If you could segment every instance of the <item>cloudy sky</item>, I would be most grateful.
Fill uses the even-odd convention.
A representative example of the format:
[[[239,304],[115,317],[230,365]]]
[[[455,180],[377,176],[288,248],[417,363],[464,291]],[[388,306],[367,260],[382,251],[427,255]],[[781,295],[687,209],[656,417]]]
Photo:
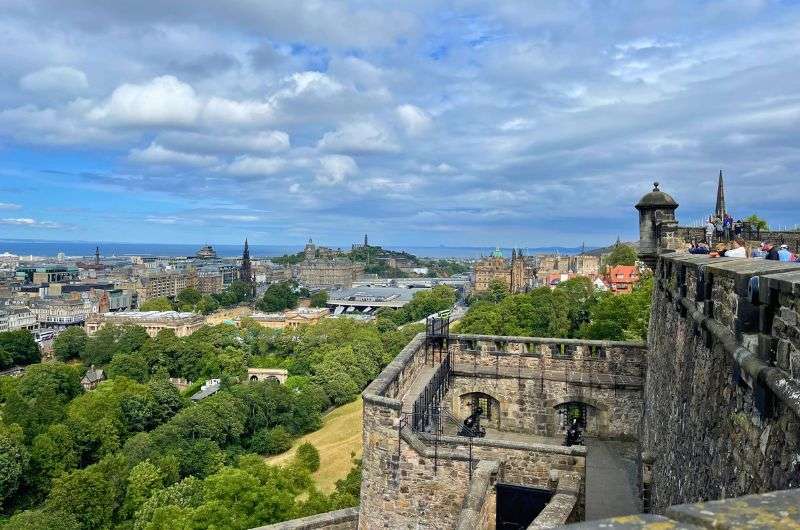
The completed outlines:
[[[0,21],[0,237],[143,242],[237,243],[246,236],[259,244],[293,244],[309,238],[336,245],[347,244],[368,231],[373,242],[404,245],[494,245],[604,244],[618,236],[633,240],[637,231],[634,204],[655,179],[680,202],[679,219],[692,222],[713,208],[717,171],[725,170],[729,205],[736,216],[758,212],[775,226],[800,223],[800,7],[796,2],[760,0],[710,1],[644,0],[637,2],[468,1],[202,0],[113,0],[3,0]]]

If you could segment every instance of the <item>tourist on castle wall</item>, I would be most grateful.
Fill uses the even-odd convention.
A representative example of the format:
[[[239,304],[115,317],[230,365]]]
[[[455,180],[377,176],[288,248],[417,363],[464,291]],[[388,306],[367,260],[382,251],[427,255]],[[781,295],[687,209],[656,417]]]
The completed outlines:
[[[743,231],[743,220],[739,219],[735,221],[733,225],[734,229],[734,234],[737,238],[741,236]]]
[[[722,238],[724,234],[723,227],[723,220],[718,217],[714,217],[714,219],[713,224],[714,222],[715,235],[718,239]]]
[[[794,256],[789,250],[787,244],[782,244],[778,251],[779,261],[787,262],[794,261]]]
[[[764,249],[767,253],[765,257],[768,260],[779,261],[780,259],[777,247],[771,243],[767,242],[764,246]]]
[[[763,259],[766,257],[767,253],[766,247],[767,243],[763,241],[759,246],[752,251],[751,257],[759,259]]]
[[[727,257],[736,257],[747,258],[747,252],[744,245],[744,241],[740,238],[735,238],[731,244],[731,248],[726,251],[724,255]]]
[[[706,238],[706,243],[710,246],[712,243],[715,227],[711,217],[710,216],[705,228]]]

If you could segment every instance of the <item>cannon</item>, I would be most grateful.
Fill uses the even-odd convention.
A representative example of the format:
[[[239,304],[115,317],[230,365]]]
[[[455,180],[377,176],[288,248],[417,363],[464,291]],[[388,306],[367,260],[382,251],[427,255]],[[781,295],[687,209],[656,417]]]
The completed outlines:
[[[483,412],[481,407],[476,407],[473,412],[473,413],[464,420],[462,425],[458,432],[458,436],[477,437],[485,437],[486,431],[480,424],[480,418]]]
[[[578,424],[577,419],[573,418],[566,432],[565,440],[564,445],[568,447],[574,445],[584,445],[583,434]]]

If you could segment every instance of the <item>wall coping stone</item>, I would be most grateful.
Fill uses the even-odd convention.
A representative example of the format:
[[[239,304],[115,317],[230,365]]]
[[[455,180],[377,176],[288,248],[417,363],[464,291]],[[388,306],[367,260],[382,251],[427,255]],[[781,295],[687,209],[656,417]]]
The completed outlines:
[[[499,471],[499,462],[491,460],[486,460],[478,463],[473,474],[469,490],[463,501],[456,530],[474,530],[480,522],[480,513],[492,486],[493,480]]]
[[[425,340],[425,333],[420,333],[415,336],[372,382],[370,383],[362,393],[363,397],[368,400],[374,397],[380,396],[384,396],[386,391],[392,382],[396,380],[423,344]],[[392,400],[399,402],[400,400]]]
[[[345,509],[328,512],[306,517],[258,527],[250,530],[306,530],[323,529],[336,524],[351,522],[357,525],[359,511],[357,506]]]
[[[544,508],[528,527],[528,530],[534,530],[555,528],[560,527],[569,519],[576,505],[580,491],[581,482],[581,478],[580,474],[572,472],[562,472],[559,477],[555,494]]]
[[[514,336],[483,335],[473,334],[451,334],[450,339],[475,340],[526,343],[545,344],[553,344],[551,343],[574,345],[587,345],[607,347],[638,347],[647,348],[647,343],[638,341],[619,341],[597,340],[580,339],[558,338],[536,337]]]
[[[472,441],[473,446],[488,447],[532,451],[543,453],[558,454],[570,456],[586,457],[586,450],[585,446],[571,446],[569,447],[560,445],[537,443],[529,443],[516,441],[480,438],[473,438]],[[469,437],[443,435],[438,437],[439,444],[469,445]],[[429,442],[434,442],[436,437],[428,433],[416,433],[420,438]]]
[[[590,530],[605,529],[622,530],[645,529],[676,529],[698,530],[703,529],[765,529],[769,528],[782,529],[800,529],[800,489],[791,489],[714,501],[689,504],[676,505],[668,509],[663,517],[649,514],[632,515],[575,524],[565,527],[571,530]]]

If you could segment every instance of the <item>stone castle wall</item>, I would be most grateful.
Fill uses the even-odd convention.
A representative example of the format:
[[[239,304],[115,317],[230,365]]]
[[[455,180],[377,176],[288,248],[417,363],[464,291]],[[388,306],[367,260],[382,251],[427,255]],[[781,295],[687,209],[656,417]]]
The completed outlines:
[[[454,357],[454,377],[445,404],[457,419],[463,419],[468,413],[461,405],[460,396],[475,392],[490,395],[499,401],[500,420],[487,423],[503,431],[524,432],[541,436],[562,436],[556,407],[568,402],[580,402],[588,405],[588,413],[595,423],[592,434],[600,437],[633,439],[638,436],[642,407],[642,392],[646,346],[642,343],[466,335],[455,335],[450,350]]]
[[[649,339],[644,414],[641,437],[645,491],[653,511],[660,514],[671,504],[704,501],[800,486],[800,328],[798,320],[800,293],[800,266],[789,263],[671,254],[660,257],[656,271]]]
[[[562,521],[581,519],[584,510],[585,447],[563,447],[557,438],[552,444],[494,438],[474,439],[472,443],[463,437],[413,432],[404,413],[422,390],[420,384],[431,372],[425,361],[437,365],[449,351],[454,364],[450,392],[444,396],[444,404],[466,392],[481,391],[500,401],[505,430],[545,435],[553,431],[555,407],[567,400],[578,400],[604,410],[607,435],[633,436],[640,421],[644,344],[468,335],[451,335],[446,352],[425,354],[425,337],[419,334],[364,392],[364,449],[359,528],[456,528],[462,525],[473,528],[491,528],[496,501],[493,486],[496,481],[558,491],[559,477],[568,475],[574,484],[558,498],[560,503],[550,509],[550,521],[562,514]],[[486,469],[497,469],[488,478]]]

